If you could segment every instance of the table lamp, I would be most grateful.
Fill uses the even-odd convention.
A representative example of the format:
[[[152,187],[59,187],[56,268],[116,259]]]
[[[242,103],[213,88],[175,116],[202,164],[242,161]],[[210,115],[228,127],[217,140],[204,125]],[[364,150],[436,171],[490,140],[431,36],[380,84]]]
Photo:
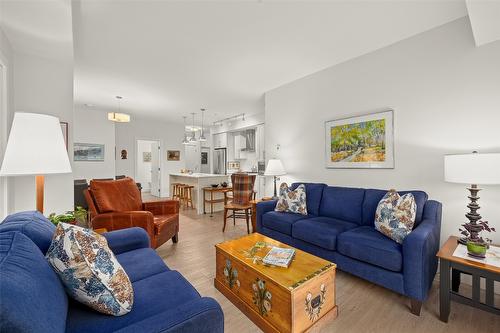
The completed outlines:
[[[481,208],[478,204],[479,197],[477,195],[480,190],[478,184],[490,185],[493,184],[500,184],[500,153],[479,153],[475,151],[473,153],[467,154],[445,155],[444,160],[444,173],[445,181],[455,183],[459,183],[470,184],[469,190],[470,192],[469,198],[471,202],[466,206],[470,209],[465,215],[469,221],[466,226],[469,236],[460,238],[459,243],[466,244],[468,240],[475,241],[479,240],[479,233],[482,229],[477,223],[482,217],[477,211]]]
[[[59,120],[58,118],[49,115],[30,113],[15,113],[3,161],[0,170],[0,176],[17,176],[36,175],[36,209],[43,214],[44,194],[44,175],[51,174],[71,173],[71,168]]]
[[[268,162],[264,175],[267,176],[273,176],[274,178],[274,194],[273,199],[277,199],[277,186],[276,181],[278,176],[281,176],[286,174],[286,172],[283,166],[283,165],[279,159],[270,159]]]

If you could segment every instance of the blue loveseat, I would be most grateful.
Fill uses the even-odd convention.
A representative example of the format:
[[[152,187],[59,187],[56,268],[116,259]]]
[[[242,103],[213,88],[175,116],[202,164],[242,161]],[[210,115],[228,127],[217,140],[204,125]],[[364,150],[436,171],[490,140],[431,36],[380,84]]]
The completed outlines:
[[[308,216],[273,211],[277,201],[265,201],[257,204],[256,226],[259,233],[336,263],[339,269],[350,273],[409,297],[411,301],[411,309],[414,314],[419,314],[422,302],[426,299],[437,269],[438,262],[436,256],[439,247],[442,209],[441,203],[428,199],[427,193],[420,191],[409,191],[415,196],[417,207],[415,228],[405,239],[401,245],[378,232],[374,227],[374,216],[379,202],[387,191],[374,189],[335,187],[317,183],[305,183]],[[291,188],[295,189],[301,183],[294,183]],[[402,194],[409,192],[398,192]]]
[[[190,283],[179,273],[168,268],[163,261],[149,245],[149,239],[146,232],[140,228],[133,228],[115,231],[104,234],[110,247],[132,282],[134,291],[134,304],[131,312],[123,316],[117,317],[101,314],[68,298],[58,277],[48,263],[44,256],[50,244],[55,227],[38,212],[22,212],[7,217],[0,226],[0,332],[31,332],[50,333],[65,332],[69,333],[120,332],[224,332],[223,313],[220,306],[214,299],[200,296]]]

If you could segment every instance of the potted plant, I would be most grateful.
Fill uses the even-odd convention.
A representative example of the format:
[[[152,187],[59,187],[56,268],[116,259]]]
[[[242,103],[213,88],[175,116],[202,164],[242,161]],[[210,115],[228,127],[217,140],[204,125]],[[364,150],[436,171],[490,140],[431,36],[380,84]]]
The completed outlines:
[[[490,227],[488,221],[479,221],[472,225],[469,223],[463,224],[464,229],[459,229],[462,235],[468,238],[467,242],[467,246],[468,254],[474,257],[485,258],[486,252],[491,242],[491,239],[485,237],[484,239],[480,234],[484,231],[491,232],[496,232],[495,228]],[[475,238],[471,238],[472,233],[477,236]]]
[[[87,216],[87,211],[83,208],[78,205],[74,211],[68,211],[63,214],[59,214],[51,213],[48,218],[53,224],[57,226],[60,222],[67,223],[84,227],[88,227]]]

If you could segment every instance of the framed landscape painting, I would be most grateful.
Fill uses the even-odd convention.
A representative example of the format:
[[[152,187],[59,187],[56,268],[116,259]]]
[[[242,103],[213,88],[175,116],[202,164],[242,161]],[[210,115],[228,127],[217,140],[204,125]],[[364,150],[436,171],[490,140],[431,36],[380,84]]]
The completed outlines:
[[[327,168],[394,168],[394,146],[393,123],[393,110],[381,112],[360,116],[329,121],[325,122],[325,162]]]
[[[104,161],[104,150],[105,146],[102,144],[75,143],[74,143],[74,161]]]

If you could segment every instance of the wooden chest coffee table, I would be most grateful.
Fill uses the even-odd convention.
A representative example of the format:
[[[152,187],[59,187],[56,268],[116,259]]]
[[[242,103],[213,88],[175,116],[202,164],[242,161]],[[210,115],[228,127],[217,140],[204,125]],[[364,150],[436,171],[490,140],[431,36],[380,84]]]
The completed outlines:
[[[337,316],[337,306],[335,302],[335,275],[336,265],[332,263],[297,249],[294,259],[288,268],[277,267],[264,265],[259,259],[264,257],[272,246],[290,248],[290,246],[256,233],[241,238],[221,243],[216,245],[216,275],[214,281],[215,287],[222,293],[258,326],[265,332],[302,332],[318,327],[327,321]]]

